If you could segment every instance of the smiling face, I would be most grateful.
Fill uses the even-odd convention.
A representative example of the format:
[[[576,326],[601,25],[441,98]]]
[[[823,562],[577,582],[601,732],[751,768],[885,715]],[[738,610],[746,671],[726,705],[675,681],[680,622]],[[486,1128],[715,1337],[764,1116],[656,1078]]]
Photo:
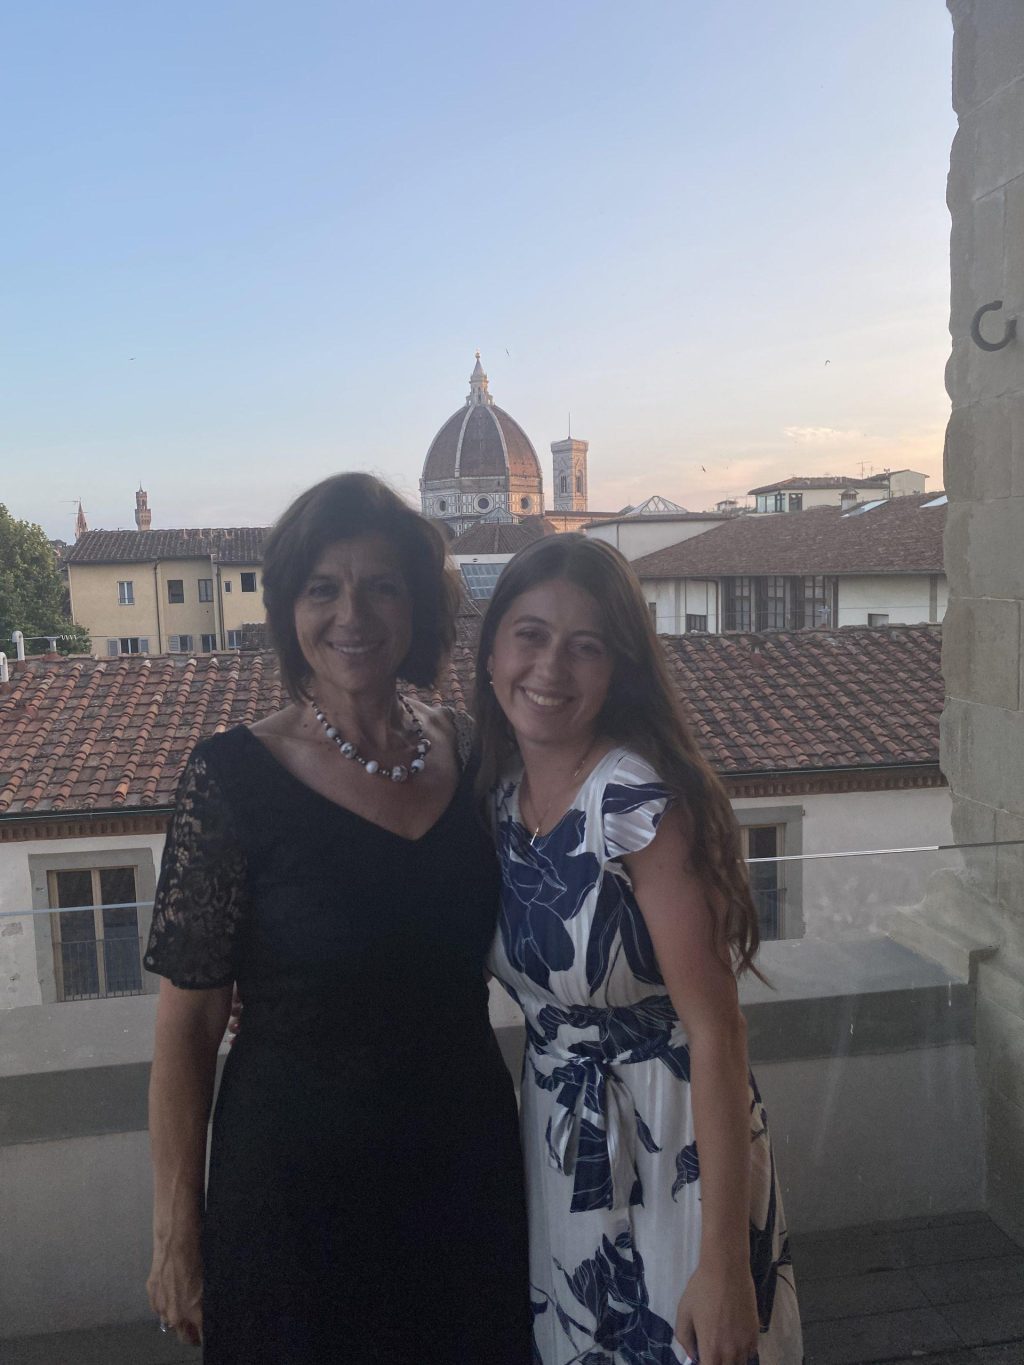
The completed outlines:
[[[350,694],[392,688],[399,666],[408,653],[412,637],[411,600],[395,547],[384,535],[373,533],[333,543],[324,550],[294,604],[294,623],[299,646],[312,671],[312,690],[336,689]]]
[[[521,749],[533,745],[558,746],[580,751],[595,735],[596,721],[608,694],[615,663],[606,639],[601,610],[593,596],[562,577],[541,583],[513,600],[498,626],[488,664],[497,701],[514,730]]]

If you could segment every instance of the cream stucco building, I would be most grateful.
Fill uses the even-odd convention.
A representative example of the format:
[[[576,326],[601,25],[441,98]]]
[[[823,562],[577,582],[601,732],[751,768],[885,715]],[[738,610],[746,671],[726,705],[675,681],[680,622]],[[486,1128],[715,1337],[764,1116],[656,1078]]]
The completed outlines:
[[[65,557],[73,621],[89,630],[94,652],[101,655],[183,653],[205,653],[241,647],[243,626],[264,620],[261,561],[265,528],[151,529],[145,492],[137,494],[136,531],[83,531]]]

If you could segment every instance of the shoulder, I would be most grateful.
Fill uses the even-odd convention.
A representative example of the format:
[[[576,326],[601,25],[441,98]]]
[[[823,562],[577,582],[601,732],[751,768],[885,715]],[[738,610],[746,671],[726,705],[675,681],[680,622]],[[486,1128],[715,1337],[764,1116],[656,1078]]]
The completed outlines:
[[[186,769],[196,768],[219,773],[234,766],[245,752],[249,749],[252,737],[249,727],[242,725],[237,725],[228,730],[215,733],[198,741],[188,757]]]
[[[466,711],[447,704],[436,707],[429,707],[421,704],[419,708],[420,714],[426,713],[425,728],[429,735],[431,727],[440,728],[457,755],[460,769],[465,769],[470,759],[475,737],[475,724],[471,715]]]
[[[228,730],[205,737],[196,744],[188,756],[178,780],[177,805],[224,805],[225,799],[232,804],[237,792],[252,788],[254,779],[250,768],[260,752],[260,746],[246,726],[238,725]]]
[[[610,808],[623,804],[634,804],[653,798],[658,799],[670,797],[670,789],[649,761],[634,751],[624,748],[619,748],[609,752],[595,771],[602,779],[600,786],[603,808]]]
[[[628,749],[619,749],[608,754],[600,790],[601,818],[607,856],[615,858],[638,851],[652,841],[664,813],[673,803],[673,793],[647,759]]]

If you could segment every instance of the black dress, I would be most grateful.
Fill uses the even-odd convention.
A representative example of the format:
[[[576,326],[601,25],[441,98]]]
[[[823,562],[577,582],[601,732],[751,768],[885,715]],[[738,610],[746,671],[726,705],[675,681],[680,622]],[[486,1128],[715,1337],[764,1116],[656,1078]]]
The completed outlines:
[[[184,773],[163,859],[146,965],[184,989],[239,984],[245,1007],[240,1035],[227,1060],[215,1110],[204,1224],[204,1361],[209,1365],[529,1365],[528,1251],[514,1090],[488,1022],[484,963],[498,915],[498,872],[492,843],[477,818],[466,773],[437,823],[418,841],[398,837],[330,801],[294,778],[245,727],[198,744]]]

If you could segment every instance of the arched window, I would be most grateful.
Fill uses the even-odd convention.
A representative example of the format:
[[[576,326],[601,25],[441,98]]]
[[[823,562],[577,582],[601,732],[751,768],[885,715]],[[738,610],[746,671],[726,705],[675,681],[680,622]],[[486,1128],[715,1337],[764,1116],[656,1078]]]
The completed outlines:
[[[568,493],[568,476],[564,474],[560,476],[560,489],[561,493]]]
[[[583,493],[583,477],[582,473],[577,473],[576,478],[576,491],[579,495]]]
[[[531,500],[529,496],[523,496],[521,499],[521,509],[525,511],[529,510],[531,506]]]

